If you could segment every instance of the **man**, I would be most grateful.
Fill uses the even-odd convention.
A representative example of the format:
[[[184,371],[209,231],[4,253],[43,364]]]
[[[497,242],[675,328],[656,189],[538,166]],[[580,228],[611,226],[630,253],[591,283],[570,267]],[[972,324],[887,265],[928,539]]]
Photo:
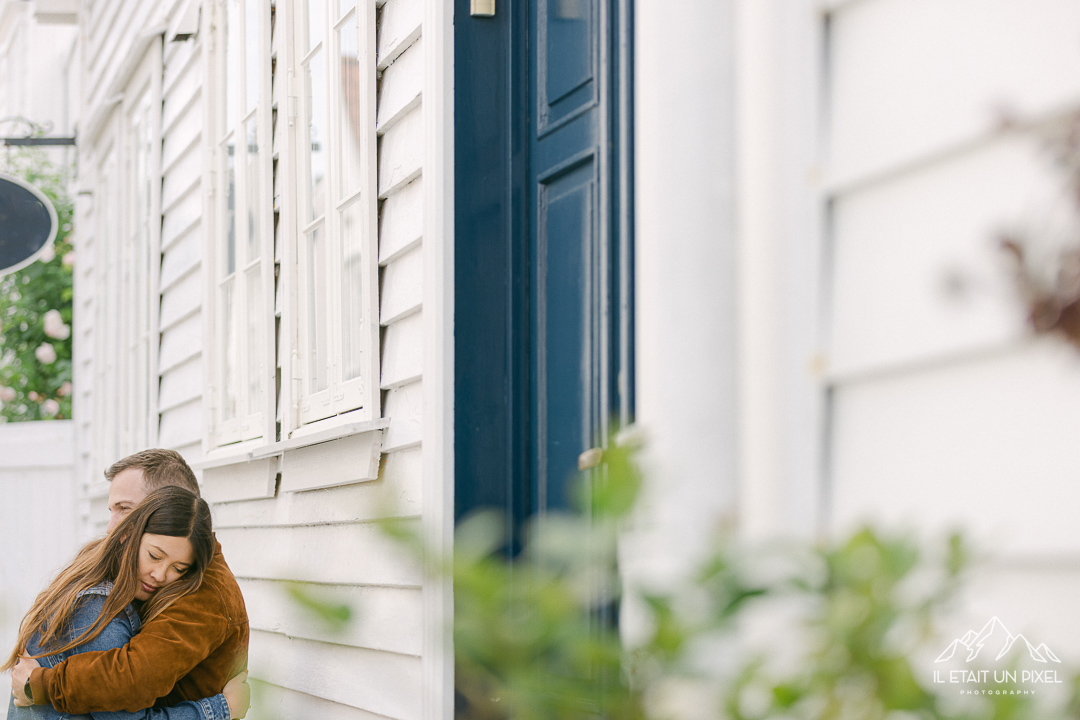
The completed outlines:
[[[127,646],[107,651],[78,654],[52,668],[41,668],[35,660],[23,659],[12,671],[12,686],[16,706],[51,703],[59,712],[77,714],[99,711],[137,711],[154,705],[161,699],[163,705],[218,695],[228,680],[246,668],[249,627],[242,594],[215,541],[215,552],[198,591],[181,598],[141,628]],[[167,485],[177,485],[199,495],[197,480],[182,456],[171,450],[150,449],[119,460],[105,472],[109,485],[109,533],[154,489]],[[243,717],[248,706],[230,709],[234,718]]]

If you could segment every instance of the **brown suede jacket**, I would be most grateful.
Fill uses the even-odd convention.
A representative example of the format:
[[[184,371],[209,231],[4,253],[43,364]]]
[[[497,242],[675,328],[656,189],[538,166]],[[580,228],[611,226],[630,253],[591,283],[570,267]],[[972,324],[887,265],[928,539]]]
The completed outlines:
[[[212,696],[221,692],[227,681],[247,666],[249,626],[243,598],[235,578],[224,560],[219,543],[215,539],[215,551],[199,590],[178,600],[147,624],[123,647],[106,651],[77,654],[53,668],[36,668],[31,675],[30,682],[34,699],[37,704],[51,703],[59,712],[77,714],[99,711],[136,711],[153,706],[160,698],[165,705]]]

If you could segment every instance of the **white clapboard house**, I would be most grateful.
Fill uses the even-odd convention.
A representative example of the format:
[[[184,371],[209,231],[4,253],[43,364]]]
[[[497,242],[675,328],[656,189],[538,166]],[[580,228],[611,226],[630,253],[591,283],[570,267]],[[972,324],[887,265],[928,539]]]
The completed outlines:
[[[445,628],[452,592],[383,541],[372,521],[388,513],[414,519],[434,545],[448,546],[456,518],[479,506],[500,506],[517,521],[566,503],[564,479],[573,468],[597,464],[610,426],[634,421],[648,438],[650,483],[640,529],[627,543],[629,573],[662,575],[684,567],[711,527],[732,522],[749,536],[837,534],[866,518],[932,532],[960,523],[998,557],[969,598],[972,611],[1053,636],[1063,655],[1080,646],[1080,625],[1068,609],[1079,580],[1080,358],[1063,344],[1030,338],[993,239],[1003,227],[1038,227],[1060,198],[1060,179],[1043,150],[1042,132],[1080,108],[1080,4],[1064,0],[6,0],[0,3],[0,115],[22,114],[77,134],[74,425],[52,434],[0,427],[0,542],[64,511],[75,532],[38,545],[51,570],[106,523],[104,467],[147,445],[178,449],[198,468],[226,556],[244,590],[251,621],[251,673],[269,688],[251,717],[428,720],[452,716],[452,665]],[[299,579],[357,607],[364,622],[334,633],[294,608],[283,589]],[[67,505],[34,505],[32,488],[47,484]]]

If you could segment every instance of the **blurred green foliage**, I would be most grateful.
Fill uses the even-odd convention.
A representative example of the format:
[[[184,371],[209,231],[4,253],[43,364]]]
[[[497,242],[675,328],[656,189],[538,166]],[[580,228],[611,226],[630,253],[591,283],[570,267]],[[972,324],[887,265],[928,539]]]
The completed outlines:
[[[793,543],[750,546],[719,535],[697,573],[683,584],[658,590],[623,586],[617,560],[619,535],[631,524],[641,482],[632,450],[616,448],[605,453],[605,473],[584,484],[577,513],[545,517],[531,525],[522,553],[511,561],[504,555],[506,522],[495,513],[479,513],[458,526],[453,560],[445,569],[453,576],[455,600],[454,633],[459,717],[482,720],[514,717],[522,720],[716,718],[739,720],[1021,720],[1079,718],[1076,691],[1063,707],[1038,707],[1030,696],[1015,695],[943,696],[932,687],[932,665],[917,662],[936,643],[935,622],[959,591],[970,554],[959,534],[923,551],[913,539],[863,529],[841,542],[816,545]],[[633,640],[624,639],[617,625],[622,603],[636,607]],[[763,645],[747,638],[764,635]]]
[[[43,258],[16,272],[0,277],[0,422],[10,422],[70,418],[72,405],[72,347],[73,267],[74,255],[70,239],[74,206],[66,190],[70,173],[51,163],[42,148],[8,148],[0,157],[0,171],[24,180],[38,188],[52,201],[58,216],[58,232],[51,251]]]
[[[619,568],[620,539],[634,523],[642,480],[631,448],[605,450],[603,471],[580,483],[576,512],[548,515],[531,523],[518,553],[510,558],[507,520],[495,512],[477,512],[457,526],[453,558],[427,557],[427,563],[453,579],[456,717],[472,720],[578,720],[584,718],[631,720],[1057,720],[1080,720],[1080,675],[1056,697],[1015,694],[960,695],[957,687],[933,683],[934,659],[944,645],[936,627],[961,588],[971,553],[959,534],[922,549],[914,539],[863,528],[842,541],[817,544],[802,542],[742,543],[730,534],[718,534],[696,571],[682,582],[656,587],[628,581]],[[292,592],[300,606],[338,626],[365,618],[299,589]],[[389,519],[382,524],[387,535],[420,557],[425,548],[414,523]],[[622,633],[619,620],[634,617]]]

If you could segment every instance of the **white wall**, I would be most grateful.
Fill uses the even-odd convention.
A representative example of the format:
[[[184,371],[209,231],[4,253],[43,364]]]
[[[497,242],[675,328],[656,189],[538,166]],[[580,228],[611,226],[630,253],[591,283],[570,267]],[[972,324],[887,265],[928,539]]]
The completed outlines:
[[[1080,22],[1080,9],[1068,0],[872,0],[843,6],[831,15],[827,194],[832,204],[829,370],[831,425],[830,527],[838,530],[868,518],[931,532],[950,526],[966,527],[975,542],[998,558],[968,598],[971,617],[999,614],[1010,628],[1055,638],[1074,663],[1080,627],[1066,599],[1080,577],[1080,546],[1071,510],[1080,504],[1075,437],[1080,430],[1080,356],[1054,341],[1030,341],[995,239],[1002,230],[1013,228],[1051,240],[1054,218],[1066,209],[1063,181],[1044,148],[1053,121],[1080,110],[1080,45],[1069,28]],[[1011,118],[1017,130],[1003,131],[1002,119]]]
[[[0,526],[7,551],[0,554],[0,653],[6,658],[14,646],[19,623],[38,593],[73,556],[77,548],[75,534],[76,523],[73,428],[73,421],[44,421],[38,422],[0,424]],[[7,706],[6,702],[0,706],[0,717],[6,716]],[[9,676],[6,672],[0,682],[7,683]]]
[[[627,541],[624,566],[631,577],[655,581],[685,571],[699,553],[709,532],[733,519],[736,498],[735,355],[734,151],[733,72],[731,42],[732,2],[713,0],[687,1],[677,5],[663,0],[638,0],[635,4],[635,139],[637,420],[647,440],[649,477],[638,527]]]
[[[1080,107],[1080,46],[1070,29],[1080,18],[1068,0],[856,0],[747,2],[737,12],[739,255],[740,516],[752,534],[839,535],[868,520],[886,528],[911,528],[927,539],[956,526],[994,558],[968,591],[961,625],[998,613],[1010,628],[1057,638],[1063,648],[1080,638],[1067,601],[1080,577],[1080,549],[1070,510],[1080,504],[1075,443],[1080,423],[1080,356],[1058,342],[1030,339],[996,237],[1007,228],[1050,236],[1069,205],[1045,147],[1047,132]]]
[[[51,135],[67,135],[72,127],[72,113],[67,92],[66,75],[67,60],[77,36],[77,27],[73,24],[42,23],[36,15],[36,3],[17,0],[3,0],[0,4],[0,69],[6,71],[0,81],[0,117],[21,116],[38,123],[51,123]],[[7,125],[2,130],[22,132],[25,127]],[[52,150],[59,156],[65,150]]]

